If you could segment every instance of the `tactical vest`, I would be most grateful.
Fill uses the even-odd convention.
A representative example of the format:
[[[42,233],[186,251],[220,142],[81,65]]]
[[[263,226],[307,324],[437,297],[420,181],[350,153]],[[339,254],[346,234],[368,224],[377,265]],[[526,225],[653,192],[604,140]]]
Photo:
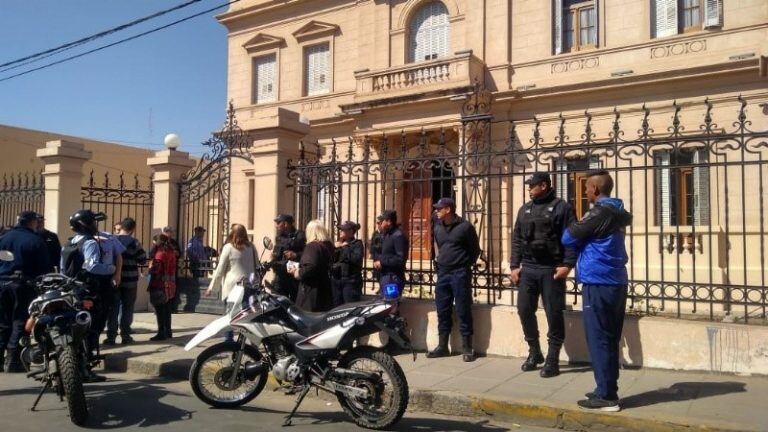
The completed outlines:
[[[520,223],[521,231],[521,235],[523,242],[523,255],[531,257],[538,261],[556,263],[562,261],[563,255],[559,235],[555,226],[554,214],[555,208],[561,200],[556,198],[546,205],[535,205],[532,201],[525,204],[525,208]]]

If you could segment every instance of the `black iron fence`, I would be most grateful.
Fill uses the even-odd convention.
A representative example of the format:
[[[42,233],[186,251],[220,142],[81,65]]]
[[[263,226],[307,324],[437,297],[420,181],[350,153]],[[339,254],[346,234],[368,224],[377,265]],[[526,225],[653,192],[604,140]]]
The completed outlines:
[[[104,212],[107,217],[103,230],[112,233],[115,225],[127,217],[135,219],[137,225],[134,235],[148,251],[152,243],[152,229],[153,191],[150,179],[141,179],[137,174],[127,181],[123,172],[117,179],[111,178],[107,171],[99,180],[95,172],[91,171],[86,184],[81,189],[81,203],[83,208],[90,209],[96,212]]]
[[[512,234],[517,210],[528,198],[524,179],[536,170],[550,172],[557,195],[573,204],[579,217],[590,208],[584,193],[587,172],[598,169],[609,171],[615,180],[614,196],[621,198],[635,217],[627,232],[630,308],[639,313],[703,316],[709,319],[729,315],[742,320],[766,319],[766,277],[766,205],[768,201],[768,123],[763,105],[741,98],[713,103],[708,100],[691,104],[608,112],[575,114],[495,123],[490,114],[490,95],[479,91],[466,102],[461,119],[435,130],[407,130],[397,134],[375,134],[321,143],[302,144],[298,160],[289,163],[289,175],[296,193],[295,213],[301,226],[318,217],[336,232],[336,224],[347,219],[358,221],[363,225],[360,235],[367,239],[373,233],[375,216],[384,208],[396,209],[410,241],[406,295],[430,299],[435,281],[431,205],[442,196],[456,198],[459,213],[476,225],[483,251],[475,269],[472,285],[477,302],[514,304],[514,288],[507,274]],[[580,289],[572,280],[568,289],[575,305],[579,305]],[[369,261],[366,270],[367,290],[376,290]]]
[[[2,182],[0,185],[0,227],[12,226],[16,224],[16,217],[21,211],[30,210],[43,215],[45,202],[44,195],[44,183],[42,174],[38,173],[14,173],[12,174],[3,174]]]

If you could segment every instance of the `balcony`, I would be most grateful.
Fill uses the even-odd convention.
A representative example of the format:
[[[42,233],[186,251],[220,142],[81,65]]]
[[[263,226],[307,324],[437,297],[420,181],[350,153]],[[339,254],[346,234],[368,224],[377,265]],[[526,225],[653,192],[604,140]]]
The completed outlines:
[[[355,72],[356,84],[355,105],[348,108],[364,108],[371,105],[389,104],[403,101],[403,96],[408,96],[408,100],[430,94],[438,95],[459,93],[472,86],[476,81],[482,83],[484,78],[484,65],[481,60],[473,56],[471,51],[461,51],[450,57],[428,61],[403,65],[376,71],[363,70]]]

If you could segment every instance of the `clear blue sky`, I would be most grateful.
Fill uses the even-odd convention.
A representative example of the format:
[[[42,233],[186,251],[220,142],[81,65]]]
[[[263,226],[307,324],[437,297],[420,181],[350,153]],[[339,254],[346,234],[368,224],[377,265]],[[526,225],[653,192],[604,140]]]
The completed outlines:
[[[173,131],[182,137],[182,149],[199,155],[203,147],[199,144],[223,124],[226,107],[226,30],[213,17],[227,10],[223,8],[156,33],[43,70],[0,83],[0,124],[10,125],[105,140],[129,142],[138,147],[160,150],[165,135]],[[0,0],[0,64],[84,37],[185,2],[185,0]],[[204,0],[199,3],[42,61],[38,65],[121,39],[224,3],[227,0]],[[1,78],[24,69],[0,73]]]

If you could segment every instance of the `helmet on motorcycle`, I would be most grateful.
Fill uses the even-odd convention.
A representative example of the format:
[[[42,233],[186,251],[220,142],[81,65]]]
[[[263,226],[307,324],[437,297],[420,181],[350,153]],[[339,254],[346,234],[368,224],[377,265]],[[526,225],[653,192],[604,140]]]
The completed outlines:
[[[69,219],[70,225],[73,231],[80,234],[94,234],[98,233],[97,222],[106,220],[106,215],[101,212],[95,213],[88,209],[82,209],[75,212]]]

